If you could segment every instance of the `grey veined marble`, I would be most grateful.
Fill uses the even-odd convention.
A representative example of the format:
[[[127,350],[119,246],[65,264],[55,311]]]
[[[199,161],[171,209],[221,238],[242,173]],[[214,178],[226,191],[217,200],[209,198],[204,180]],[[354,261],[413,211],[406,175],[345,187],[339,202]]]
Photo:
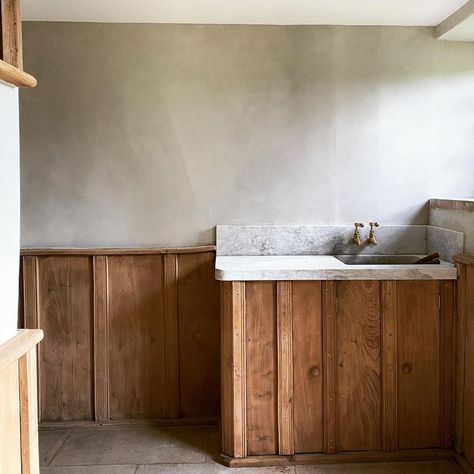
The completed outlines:
[[[383,255],[392,254],[425,254],[427,249],[427,239],[426,225],[405,225],[383,226],[376,229],[376,234],[378,242],[378,246],[371,246],[366,242],[369,232],[368,225],[361,230],[361,238],[363,242],[359,247],[352,244],[351,239],[354,230],[354,226],[266,226],[217,226],[216,233],[217,239],[217,256],[242,256],[249,255],[260,256],[283,255],[316,255],[361,254]]]
[[[441,259],[448,261],[452,261],[452,257],[463,252],[464,248],[464,233],[448,229],[431,226],[427,226],[427,253],[439,252]]]

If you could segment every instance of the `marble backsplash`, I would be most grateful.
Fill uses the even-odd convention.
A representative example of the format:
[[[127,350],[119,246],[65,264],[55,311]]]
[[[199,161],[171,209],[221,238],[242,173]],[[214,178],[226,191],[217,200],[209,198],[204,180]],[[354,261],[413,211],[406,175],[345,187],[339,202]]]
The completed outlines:
[[[424,225],[400,225],[382,226],[376,229],[377,246],[371,246],[366,242],[369,232],[368,225],[361,230],[362,245],[358,247],[350,242],[354,231],[354,226],[294,226],[271,225],[255,226],[223,226],[216,227],[217,256],[240,256],[301,255],[371,254],[376,255],[399,254],[425,254],[432,250],[440,253],[445,260],[451,260],[452,255],[462,252],[463,234],[445,229],[430,228]]]

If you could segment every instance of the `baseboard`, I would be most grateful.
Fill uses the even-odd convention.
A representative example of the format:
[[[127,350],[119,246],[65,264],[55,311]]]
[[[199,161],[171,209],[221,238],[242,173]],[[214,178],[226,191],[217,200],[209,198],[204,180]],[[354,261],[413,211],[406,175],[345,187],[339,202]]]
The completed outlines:
[[[286,456],[273,455],[263,456],[249,456],[245,458],[234,458],[221,453],[219,460],[222,464],[228,467],[246,467],[285,466],[311,464],[327,464],[379,462],[426,461],[455,460],[455,451],[452,449],[418,449],[416,450],[405,450],[394,453],[390,453],[379,451],[367,451],[349,452],[334,454],[324,454],[318,453],[302,454],[298,454]]]
[[[126,419],[105,421],[101,422],[93,421],[69,421],[47,422],[41,422],[39,425],[39,431],[56,430],[76,430],[97,429],[130,428],[138,427],[181,426],[212,425],[218,425],[218,417],[196,417],[194,418],[179,418],[133,419]]]

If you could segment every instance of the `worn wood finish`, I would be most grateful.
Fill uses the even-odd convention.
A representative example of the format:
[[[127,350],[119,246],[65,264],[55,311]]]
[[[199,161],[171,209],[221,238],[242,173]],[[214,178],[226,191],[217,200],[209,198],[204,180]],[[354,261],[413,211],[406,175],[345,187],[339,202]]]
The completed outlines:
[[[389,452],[396,452],[398,440],[397,435],[398,431],[397,424],[397,314],[396,291],[396,281],[382,281],[382,319],[381,323],[382,341],[382,410],[381,414],[382,420],[382,446],[384,451]]]
[[[336,336],[336,284],[332,281],[325,281],[323,284],[323,363],[324,411],[324,452],[327,454],[335,454],[337,447],[337,424],[336,391],[336,383],[337,379],[336,368],[337,343]]]
[[[195,254],[185,254],[177,256],[178,268],[177,293],[179,328],[179,366],[180,408],[181,416],[192,417],[218,415],[220,406],[219,393],[219,284],[214,278],[214,253],[197,253]]]
[[[294,441],[295,453],[323,452],[323,381],[322,320],[322,294],[321,281],[294,281],[292,285],[291,299],[293,322],[293,376]]]
[[[276,302],[276,282],[249,282],[245,284],[246,341],[247,387],[246,409],[247,425],[247,443],[248,455],[261,454],[276,454],[278,450],[277,400]]]
[[[397,281],[398,353],[398,444],[400,449],[439,447],[440,442],[440,314],[438,306],[439,286],[438,281]]]
[[[381,448],[380,426],[381,375],[380,364],[381,349],[380,316],[380,281],[338,281],[337,285],[337,314],[336,318],[337,346],[337,392],[338,450],[343,451],[368,450],[376,450]]]
[[[44,248],[38,257],[29,253],[22,257],[22,295],[24,323],[29,328],[45,328],[49,335],[40,347],[39,378],[42,422],[95,420],[105,423],[114,420],[140,416],[201,418],[215,417],[219,410],[219,288],[213,276],[214,252],[204,252],[205,247],[196,247],[196,254],[185,248],[174,254],[179,249],[130,249],[130,255],[123,255],[124,249],[87,252],[63,249],[48,256]],[[79,377],[73,377],[74,371],[81,371]]]
[[[85,255],[91,256],[98,255],[142,255],[165,254],[184,254],[207,253],[214,253],[217,248],[213,245],[204,245],[200,246],[180,247],[154,247],[132,248],[25,248],[21,249],[20,253],[22,257],[29,256],[62,256]]]
[[[165,417],[165,360],[164,347],[165,341],[163,303],[163,263],[161,255],[149,255],[144,257],[134,256],[108,256],[109,285],[108,294],[109,315],[108,320],[109,343],[108,347],[110,402],[110,418],[115,419],[125,418]]]
[[[0,59],[0,80],[10,84],[13,86],[22,87],[36,87],[37,81],[33,76],[19,69]]]
[[[234,458],[242,458],[247,456],[246,407],[246,354],[245,331],[245,282],[221,282],[221,406],[222,428],[222,452]]]
[[[277,282],[277,338],[278,378],[277,382],[278,414],[278,450],[279,454],[294,454],[294,443],[293,428],[294,424],[293,411],[293,350],[292,345],[293,339],[292,332],[293,328],[292,319],[292,306],[291,301],[292,283],[288,281]]]
[[[16,335],[4,343],[0,345],[0,474],[39,474],[38,434],[37,415],[36,356],[36,346],[44,336],[41,330],[20,330]]]
[[[37,318],[45,334],[44,342],[41,346],[40,359],[43,380],[40,386],[40,399],[46,403],[41,403],[41,419],[47,421],[85,419],[91,419],[93,415],[93,388],[92,384],[93,372],[92,347],[93,330],[92,285],[92,262],[86,257],[69,257],[58,259],[54,257],[39,257],[38,262],[38,314]]]
[[[7,63],[21,70],[23,69],[22,42],[22,30],[20,10],[20,0],[0,0],[1,38],[2,55],[1,59]]]

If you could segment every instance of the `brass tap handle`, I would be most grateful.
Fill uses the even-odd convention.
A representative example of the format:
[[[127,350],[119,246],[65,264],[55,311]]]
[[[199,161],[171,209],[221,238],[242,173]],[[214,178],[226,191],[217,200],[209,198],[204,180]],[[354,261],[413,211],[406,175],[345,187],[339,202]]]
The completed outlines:
[[[377,241],[375,235],[375,228],[380,226],[379,225],[377,222],[369,222],[370,228],[369,236],[367,240],[367,242],[368,244],[373,246],[377,245]]]
[[[361,242],[359,228],[363,228],[365,224],[361,223],[356,223],[358,222],[354,223],[355,228],[354,233],[351,240],[355,245],[360,246],[361,244]]]

